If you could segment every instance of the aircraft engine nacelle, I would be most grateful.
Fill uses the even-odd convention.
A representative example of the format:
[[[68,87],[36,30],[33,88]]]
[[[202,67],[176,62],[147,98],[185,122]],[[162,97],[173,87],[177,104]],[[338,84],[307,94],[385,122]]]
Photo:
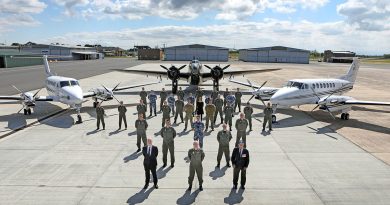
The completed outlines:
[[[94,96],[98,99],[103,100],[111,100],[113,99],[113,95],[112,93],[107,91],[106,89],[102,88],[97,88],[92,91],[96,93],[96,96]]]
[[[224,72],[222,68],[218,66],[217,66],[215,67],[211,70],[211,72],[212,78],[216,81],[220,80],[221,79],[222,79]]]
[[[330,97],[325,97],[319,100],[318,103],[320,105],[319,109],[323,110],[327,110],[325,109],[328,108],[330,112],[345,112],[350,110],[351,109],[351,105],[347,105],[343,103],[347,101],[348,100],[353,100],[353,98],[348,96],[328,96]]]
[[[27,107],[34,107],[35,105],[35,103],[34,94],[29,92],[25,92],[27,93],[22,93],[21,96],[24,100],[23,99],[23,104]]]
[[[168,77],[169,79],[173,81],[175,81],[179,79],[180,77],[180,70],[177,68],[173,66],[167,71]]]

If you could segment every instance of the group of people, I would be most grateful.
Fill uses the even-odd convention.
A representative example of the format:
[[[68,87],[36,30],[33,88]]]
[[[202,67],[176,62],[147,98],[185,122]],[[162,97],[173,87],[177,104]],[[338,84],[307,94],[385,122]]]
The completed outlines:
[[[199,190],[203,190],[203,171],[202,162],[205,156],[203,149],[203,144],[204,132],[207,132],[210,124],[211,131],[214,131],[214,126],[219,114],[221,120],[222,128],[217,135],[217,140],[219,144],[217,158],[217,163],[216,167],[219,168],[222,155],[225,155],[226,163],[226,167],[231,167],[230,160],[233,166],[233,188],[237,189],[239,175],[241,172],[241,188],[245,190],[246,174],[246,170],[249,164],[249,152],[246,148],[246,139],[247,129],[252,132],[252,119],[253,109],[249,101],[241,113],[241,100],[242,94],[238,88],[234,95],[227,89],[223,94],[224,100],[217,91],[212,92],[211,96],[206,98],[204,107],[203,97],[204,93],[199,87],[194,96],[190,92],[186,100],[188,102],[184,104],[185,93],[180,87],[177,93],[177,99],[172,95],[169,96],[163,87],[160,93],[160,110],[162,113],[162,128],[159,133],[163,139],[162,149],[163,155],[163,167],[167,167],[167,156],[169,150],[170,156],[171,168],[173,168],[175,163],[174,144],[174,140],[176,136],[176,131],[171,124],[171,114],[174,118],[174,122],[176,125],[178,116],[180,116],[181,122],[185,121],[185,126],[183,132],[187,130],[189,120],[191,128],[194,132],[194,137],[193,148],[188,151],[188,158],[190,162],[190,174],[188,178],[189,192],[192,188],[192,184],[196,172],[199,183]],[[141,139],[143,144],[142,151],[144,158],[145,180],[145,189],[148,187],[151,173],[153,177],[154,187],[158,189],[156,172],[158,151],[151,138],[147,138],[146,130],[148,129],[148,124],[145,118],[147,110],[147,98],[149,101],[149,117],[158,115],[156,108],[158,96],[152,91],[148,94],[143,87],[140,96],[140,100],[137,106],[138,119],[135,121],[135,125],[137,137],[137,152],[141,152]],[[230,157],[230,149],[229,145],[232,138],[232,119],[237,108],[240,113],[235,123],[235,127],[237,131],[236,136],[235,147]],[[126,130],[127,128],[126,114],[127,110],[122,101],[118,107],[119,117],[119,129],[121,129],[123,121]],[[97,119],[97,129],[100,129],[100,122],[105,130],[104,115],[104,109],[100,104],[96,107]],[[268,121],[270,131],[272,128],[271,121],[272,109],[269,103],[267,107],[264,111],[264,117],[263,132]],[[205,107],[205,118],[206,124],[202,123],[204,111]],[[183,112],[185,113],[184,119]]]

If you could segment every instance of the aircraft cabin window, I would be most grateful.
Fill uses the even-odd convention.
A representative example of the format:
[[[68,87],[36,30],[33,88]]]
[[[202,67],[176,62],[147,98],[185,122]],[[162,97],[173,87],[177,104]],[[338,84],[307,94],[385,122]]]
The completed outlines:
[[[320,88],[323,88],[323,86],[321,82],[320,84]]]
[[[316,88],[315,84],[312,84],[312,88],[315,89]]]
[[[308,89],[309,88],[308,84],[305,84],[305,89]]]
[[[335,83],[333,83],[333,87],[335,87]]]
[[[326,83],[327,87],[328,89],[329,87],[329,83]]]
[[[316,84],[317,90],[319,88],[319,84],[317,82]]]

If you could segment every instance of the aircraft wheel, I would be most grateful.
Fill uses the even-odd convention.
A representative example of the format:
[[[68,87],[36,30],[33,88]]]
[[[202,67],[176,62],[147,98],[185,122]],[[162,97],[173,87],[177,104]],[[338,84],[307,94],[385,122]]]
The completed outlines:
[[[32,113],[31,109],[30,107],[27,111],[28,115],[31,115]]]
[[[77,115],[77,123],[82,123],[82,119],[81,115]]]
[[[344,117],[345,120],[349,120],[349,113],[346,113]]]
[[[98,103],[99,102],[93,102],[93,107],[96,108]]]
[[[24,109],[24,115],[27,115],[28,114],[27,109]]]
[[[178,93],[177,92],[178,87],[177,82],[173,82],[172,85],[172,93],[174,94]]]
[[[342,113],[341,115],[341,119],[344,120],[345,120],[345,113]]]
[[[276,123],[276,115],[272,115],[272,123]]]

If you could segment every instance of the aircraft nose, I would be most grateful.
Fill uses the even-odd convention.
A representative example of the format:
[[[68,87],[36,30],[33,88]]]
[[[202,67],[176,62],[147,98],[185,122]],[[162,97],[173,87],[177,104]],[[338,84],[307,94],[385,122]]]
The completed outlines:
[[[70,98],[70,100],[75,102],[75,104],[81,104],[83,100],[83,96],[82,93],[76,92],[71,92],[73,93],[68,93],[68,95]]]

